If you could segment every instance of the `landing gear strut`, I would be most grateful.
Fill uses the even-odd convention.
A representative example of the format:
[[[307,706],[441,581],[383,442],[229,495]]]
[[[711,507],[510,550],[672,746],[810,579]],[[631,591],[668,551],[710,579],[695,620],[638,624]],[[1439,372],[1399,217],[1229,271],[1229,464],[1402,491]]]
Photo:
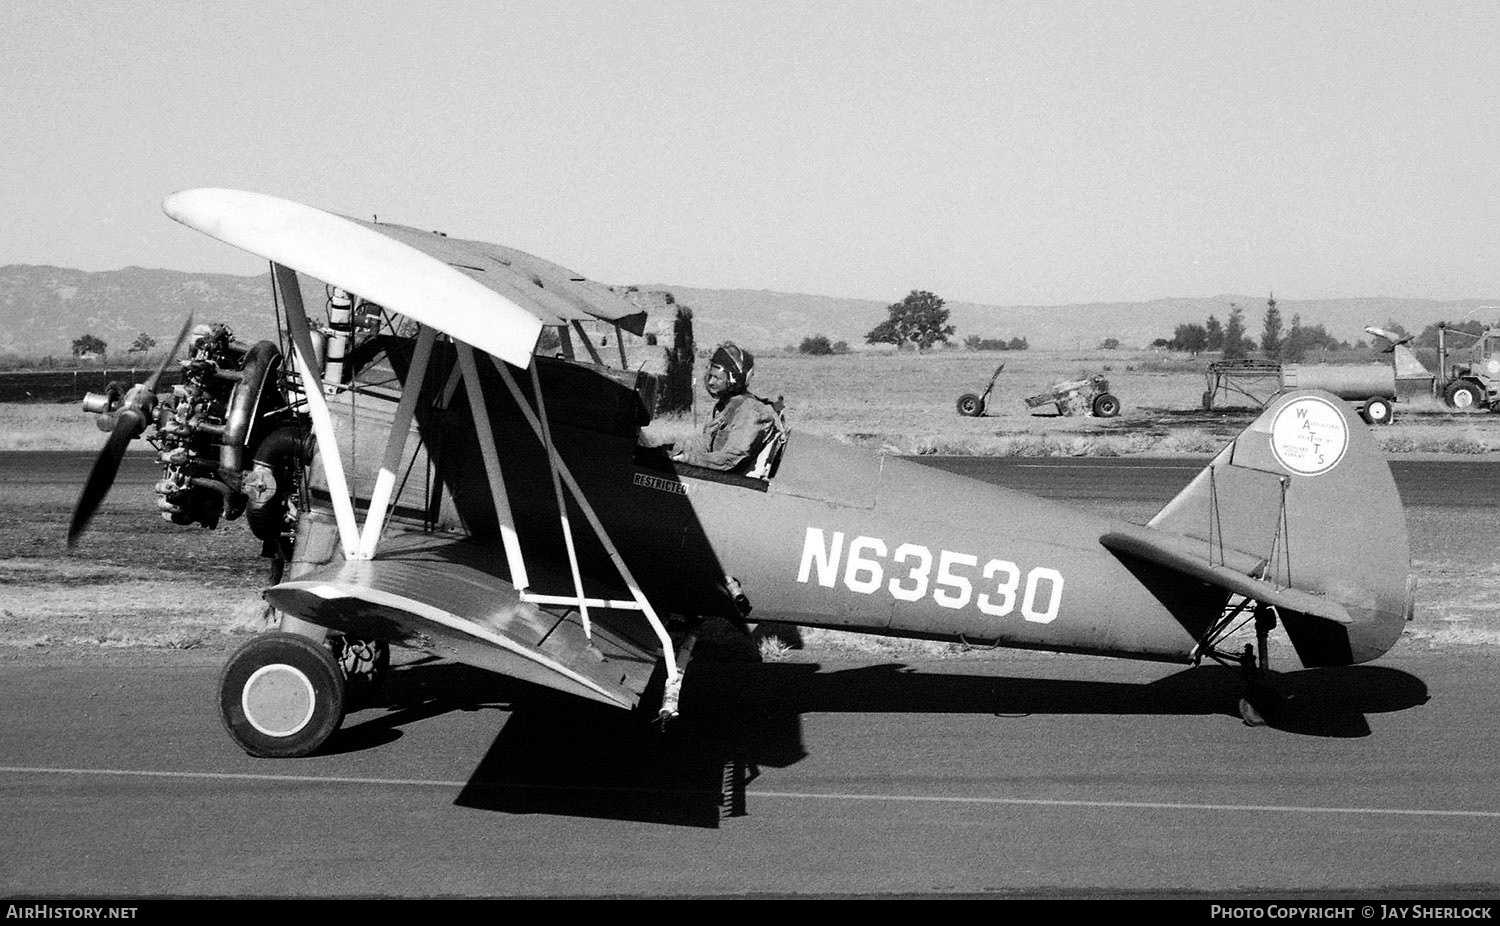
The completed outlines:
[[[1207,656],[1222,664],[1237,666],[1245,686],[1238,703],[1239,714],[1246,725],[1257,726],[1273,724],[1281,717],[1286,700],[1268,681],[1270,674],[1268,641],[1270,632],[1278,625],[1276,608],[1240,598],[1235,604],[1227,605],[1222,616],[1202,637],[1194,658],[1195,663]],[[1252,610],[1256,635],[1256,645],[1246,644],[1241,652],[1236,653],[1214,649],[1214,645],[1242,626],[1247,612]]]
[[[1256,646],[1247,644],[1240,658],[1241,672],[1246,684],[1246,690],[1239,700],[1239,712],[1245,724],[1251,726],[1260,726],[1275,722],[1279,718],[1284,707],[1285,698],[1265,681],[1269,674],[1268,637],[1277,624],[1275,609],[1261,604],[1255,611]]]

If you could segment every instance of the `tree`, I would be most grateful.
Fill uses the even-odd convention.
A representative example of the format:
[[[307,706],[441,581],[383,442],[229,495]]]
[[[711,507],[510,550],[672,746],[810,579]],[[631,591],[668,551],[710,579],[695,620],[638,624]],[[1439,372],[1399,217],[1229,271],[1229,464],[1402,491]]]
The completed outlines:
[[[1305,358],[1308,347],[1305,332],[1301,325],[1299,314],[1294,314],[1289,331],[1281,345],[1279,355],[1281,359],[1294,362],[1299,362]]]
[[[1456,344],[1466,346],[1481,337],[1486,327],[1483,322],[1475,319],[1454,323],[1440,322],[1427,325],[1412,343],[1413,347],[1436,349],[1438,342],[1438,329],[1441,324],[1445,329],[1445,342],[1450,348]],[[1397,332],[1389,327],[1392,332],[1404,336],[1406,332]],[[1460,336],[1456,341],[1452,339],[1455,334]]]
[[[1268,300],[1261,339],[1261,349],[1268,358],[1275,359],[1280,356],[1283,342],[1281,333],[1282,325],[1281,316],[1273,293]]]
[[[1173,350],[1189,352],[1195,355],[1206,349],[1207,338],[1205,328],[1195,323],[1179,324],[1174,330],[1174,335],[1168,345]]]
[[[130,347],[127,349],[127,353],[146,353],[157,344],[156,339],[145,332],[141,332]]]
[[[1205,351],[1221,351],[1224,346],[1224,332],[1223,325],[1214,315],[1210,314],[1204,326],[1206,336]]]
[[[812,355],[830,355],[834,353],[834,349],[827,337],[821,333],[803,339],[798,349],[800,353]]]
[[[1223,356],[1227,359],[1238,359],[1246,357],[1253,347],[1252,343],[1245,335],[1245,329],[1243,312],[1237,305],[1232,303],[1230,315],[1225,327],[1224,336]]]
[[[1115,350],[1119,348],[1121,342],[1116,338],[1111,337],[1103,340],[1099,345],[1100,349],[1109,350]]]
[[[1331,351],[1347,346],[1327,333],[1323,325],[1302,326],[1299,315],[1294,315],[1291,327],[1283,343],[1281,357],[1286,360],[1295,361],[1302,361],[1310,351]]]
[[[72,353],[74,357],[80,357],[86,354],[104,355],[108,349],[105,341],[91,334],[85,334],[72,341]]]
[[[945,342],[955,331],[954,326],[947,324],[950,313],[944,306],[944,299],[926,291],[912,290],[902,301],[888,306],[889,317],[865,335],[867,343],[889,343],[900,347],[908,343],[915,345],[919,351],[925,351],[938,342]]]

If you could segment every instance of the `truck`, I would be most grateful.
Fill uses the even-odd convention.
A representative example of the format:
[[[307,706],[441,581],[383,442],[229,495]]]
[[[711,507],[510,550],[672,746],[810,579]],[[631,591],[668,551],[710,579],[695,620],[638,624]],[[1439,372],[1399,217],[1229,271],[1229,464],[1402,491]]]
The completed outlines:
[[[1478,407],[1493,412],[1500,411],[1500,328],[1488,327],[1477,337],[1461,331],[1450,331],[1445,323],[1439,323],[1437,330],[1438,338],[1438,372],[1433,379],[1434,394],[1440,396],[1449,407],[1461,410]],[[1461,357],[1455,362],[1448,340],[1453,334],[1476,338],[1469,348],[1467,357]]]

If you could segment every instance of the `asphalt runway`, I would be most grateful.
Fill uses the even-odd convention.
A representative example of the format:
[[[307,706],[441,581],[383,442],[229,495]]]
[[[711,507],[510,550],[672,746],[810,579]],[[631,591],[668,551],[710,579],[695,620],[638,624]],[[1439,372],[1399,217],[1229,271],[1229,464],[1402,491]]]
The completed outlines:
[[[325,753],[296,761],[247,758],[221,728],[215,703],[221,654],[157,651],[88,652],[0,661],[0,897],[534,897],[891,896],[1500,899],[1499,689],[1488,647],[1401,644],[1377,663],[1340,670],[1286,671],[1275,680],[1290,701],[1275,727],[1245,727],[1236,712],[1240,684],[1231,670],[996,650],[947,659],[829,659],[796,652],[787,661],[762,663],[744,639],[727,632],[701,645],[683,693],[683,720],[662,733],[645,718],[574,701],[458,665],[406,656],[377,702],[351,714]],[[1155,507],[1197,468],[1087,461],[982,478],[1035,480],[1064,495],[1068,479],[1087,480],[1103,505]],[[1404,497],[1458,499],[1492,509],[1497,467],[1462,473],[1428,462],[1397,478]],[[40,485],[83,477],[90,456],[0,455],[0,478]],[[121,481],[154,479],[154,470],[131,459]],[[1456,532],[1421,542],[1464,544]]]

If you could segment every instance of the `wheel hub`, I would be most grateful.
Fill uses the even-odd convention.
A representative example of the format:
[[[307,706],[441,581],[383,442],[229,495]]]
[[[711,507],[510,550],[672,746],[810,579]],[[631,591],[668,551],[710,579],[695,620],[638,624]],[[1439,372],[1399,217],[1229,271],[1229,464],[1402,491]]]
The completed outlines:
[[[258,731],[265,735],[280,737],[291,736],[304,728],[312,718],[316,704],[316,696],[311,680],[300,670],[287,664],[270,664],[254,672],[244,685],[241,702],[246,719]]]

